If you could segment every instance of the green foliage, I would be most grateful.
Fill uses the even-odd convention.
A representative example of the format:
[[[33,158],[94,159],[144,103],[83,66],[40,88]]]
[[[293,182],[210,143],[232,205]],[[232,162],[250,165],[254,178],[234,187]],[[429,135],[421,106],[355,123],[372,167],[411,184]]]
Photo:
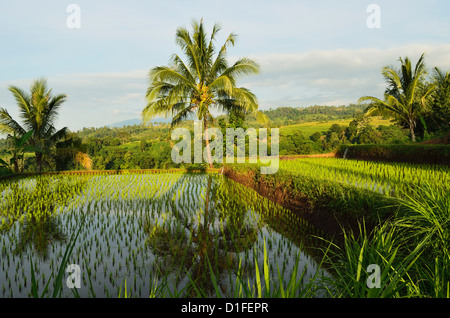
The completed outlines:
[[[284,106],[263,111],[266,116],[270,119],[273,127],[277,127],[312,122],[321,121],[325,122],[338,119],[348,119],[353,117],[355,113],[362,114],[366,106],[351,104],[350,105],[334,106],[321,106],[317,105],[305,107],[288,107]]]
[[[404,198],[399,200],[400,208],[398,213],[392,221],[382,223],[371,232],[364,230],[359,238],[350,233],[346,234],[344,245],[332,250],[327,254],[325,264],[332,267],[335,274],[328,284],[330,297],[377,298],[411,297],[438,298],[450,298],[450,255],[448,245],[450,234],[449,212],[450,206],[450,192],[435,185],[426,183],[413,189],[414,195],[404,194]],[[368,288],[369,273],[365,270],[372,264],[378,265],[380,269],[379,284],[378,288]]]
[[[419,126],[421,134],[425,138],[427,134],[438,133],[447,133],[450,129],[450,72],[445,72],[436,67],[433,70],[433,74],[430,85],[434,85],[434,90],[430,96]]]
[[[340,157],[343,157],[344,152],[348,149],[346,158],[352,159],[369,160],[374,160],[390,162],[420,163],[421,164],[442,164],[447,165],[450,161],[450,145],[422,145],[414,144],[400,145],[402,144],[390,145],[383,144],[377,145],[372,145],[343,145],[339,147],[336,154]]]
[[[417,120],[424,114],[427,102],[435,88],[435,85],[426,85],[425,82],[427,72],[424,61],[424,55],[423,53],[413,69],[410,59],[407,57],[404,59],[400,58],[401,66],[398,71],[391,66],[387,66],[383,67],[382,74],[388,84],[384,96],[384,100],[371,96],[360,97],[359,102],[370,101],[371,103],[366,110],[367,115],[379,114],[392,116],[400,126],[409,128],[411,141],[415,143],[416,139]]]
[[[171,61],[171,65],[154,67],[149,73],[151,83],[146,95],[148,102],[142,113],[143,121],[150,121],[154,116],[163,115],[172,115],[172,126],[180,124],[184,120],[195,117],[200,121],[205,133],[214,121],[212,113],[213,107],[227,113],[231,112],[244,114],[253,113],[260,122],[267,123],[266,116],[258,111],[258,104],[256,96],[247,88],[236,86],[237,80],[241,76],[259,73],[259,65],[254,61],[248,58],[240,58],[233,65],[229,65],[227,59],[227,50],[230,45],[234,45],[236,37],[235,33],[230,34],[221,48],[217,51],[215,45],[216,34],[221,28],[219,24],[214,25],[211,35],[207,35],[204,27],[203,20],[192,22],[192,33],[182,26],[176,30],[176,42],[186,57],[184,62],[179,55],[174,54]],[[211,156],[208,150],[208,163],[213,167]],[[206,137],[206,146],[209,151],[209,139]]]
[[[63,94],[53,96],[51,89],[48,89],[46,79],[38,79],[33,82],[30,89],[30,94],[15,86],[10,86],[9,90],[13,95],[17,103],[19,109],[20,115],[23,120],[23,125],[21,125],[15,120],[11,116],[6,109],[0,109],[0,132],[7,133],[13,133],[21,137],[25,135],[27,131],[34,131],[28,141],[29,145],[33,147],[36,158],[36,168],[38,172],[42,171],[45,156],[49,156],[51,150],[59,140],[65,136],[68,128],[65,127],[57,131],[54,124],[61,106],[66,100],[67,96]]]
[[[450,255],[448,245],[450,237],[450,222],[449,217],[450,201],[449,176],[448,167],[442,166],[375,163],[350,160],[328,159],[318,159],[314,158],[283,162],[276,176],[259,174],[260,167],[256,165],[229,166],[229,168],[253,178],[256,183],[264,182],[272,193],[276,188],[281,189],[297,200],[309,199],[311,205],[327,209],[336,216],[349,216],[360,221],[360,231],[356,233],[344,229],[344,239],[342,243],[326,241],[333,246],[325,250],[324,266],[333,274],[320,282],[326,291],[325,297],[342,298],[373,298],[428,297],[445,298],[450,297]],[[373,191],[386,183],[396,187],[395,194],[389,198],[389,191],[382,196]],[[373,281],[370,265],[377,265],[380,270],[378,287],[369,286],[369,281]],[[374,222],[378,225],[371,230],[365,225]],[[343,184],[353,184],[354,192]],[[363,209],[364,201],[362,197],[366,197],[368,203]],[[371,188],[370,181],[374,182],[378,187]],[[341,189],[334,188],[340,181]]]

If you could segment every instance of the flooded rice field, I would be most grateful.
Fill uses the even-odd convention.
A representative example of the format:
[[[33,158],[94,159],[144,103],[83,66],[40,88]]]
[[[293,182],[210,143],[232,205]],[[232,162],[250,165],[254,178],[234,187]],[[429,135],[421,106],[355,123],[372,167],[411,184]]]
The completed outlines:
[[[56,295],[62,297],[214,297],[257,296],[262,285],[267,289],[280,285],[287,286],[294,281],[305,286],[313,277],[324,273],[318,265],[316,236],[322,233],[291,212],[260,196],[255,192],[220,175],[203,174],[161,173],[81,176],[44,176],[0,183],[1,212],[0,253],[0,297],[52,296],[59,280],[61,287]]]

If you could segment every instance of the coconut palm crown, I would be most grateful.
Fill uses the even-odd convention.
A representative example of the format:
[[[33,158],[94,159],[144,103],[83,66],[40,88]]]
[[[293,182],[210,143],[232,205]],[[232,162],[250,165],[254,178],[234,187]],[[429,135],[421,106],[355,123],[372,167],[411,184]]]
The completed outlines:
[[[67,126],[57,131],[54,125],[57,118],[60,107],[67,99],[67,95],[64,94],[52,95],[51,89],[48,89],[46,79],[38,79],[33,81],[29,93],[15,86],[10,86],[9,90],[13,95],[16,101],[23,124],[22,125],[11,116],[6,109],[0,108],[0,132],[8,134],[14,134],[19,137],[23,136],[30,131],[34,131],[27,142],[36,150],[35,155],[36,155],[37,171],[41,173],[43,160],[43,155],[48,152],[49,148],[64,136],[67,132]]]
[[[435,87],[432,85],[427,87],[423,84],[427,73],[424,61],[424,55],[423,53],[413,69],[410,59],[408,57],[404,59],[400,58],[401,66],[401,70],[396,70],[390,66],[383,67],[382,74],[388,84],[383,100],[370,96],[366,96],[359,99],[359,102],[370,101],[373,103],[365,110],[367,115],[383,114],[392,116],[405,126],[409,128],[410,132],[411,141],[416,141],[415,134],[416,122],[422,113],[426,105],[427,99]]]

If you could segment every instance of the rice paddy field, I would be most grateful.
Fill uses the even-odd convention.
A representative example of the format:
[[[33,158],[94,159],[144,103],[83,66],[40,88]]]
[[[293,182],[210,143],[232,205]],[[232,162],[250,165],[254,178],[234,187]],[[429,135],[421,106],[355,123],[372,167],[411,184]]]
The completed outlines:
[[[158,173],[154,174],[131,174],[75,176],[67,175],[30,177],[0,182],[0,222],[1,226],[0,239],[0,297],[154,297],[255,297],[259,295],[293,292],[310,296],[321,295],[309,282],[313,277],[328,276],[327,272],[318,268],[320,259],[314,256],[314,236],[321,233],[285,209],[261,197],[255,192],[217,174]],[[66,282],[69,275],[65,270],[69,264],[79,265],[81,272],[81,288],[68,288]]]
[[[399,163],[393,163],[366,161],[353,160],[334,158],[304,158],[297,160],[288,160],[280,162],[280,168],[296,174],[313,177],[317,179],[336,181],[344,184],[367,189],[377,192],[387,196],[398,197],[402,197],[406,194],[410,194],[411,190],[425,184],[431,187],[444,189],[445,191],[450,192],[450,171],[449,166],[443,165],[434,165]]]
[[[279,175],[267,175],[277,187],[289,179],[295,189],[317,200],[336,201],[325,203],[343,215],[363,204],[362,209],[366,214],[378,208],[370,204],[399,201],[403,214],[389,222],[382,222],[373,233],[363,233],[361,239],[348,234],[342,247],[324,239],[327,235],[294,213],[219,173],[186,173],[181,171],[123,172],[119,174],[94,173],[87,175],[40,175],[0,181],[0,298],[29,297],[233,297],[450,297],[448,242],[450,238],[450,173],[448,166],[371,162],[332,158],[303,158],[280,162]],[[371,264],[380,264],[385,288],[373,289],[366,287],[364,267]],[[80,288],[69,288],[67,267],[72,264],[80,267]],[[248,172],[249,165],[236,166]],[[329,256],[323,253],[333,246]]]
[[[326,297],[341,298],[450,298],[450,254],[448,245],[450,239],[450,170],[448,165],[411,164],[363,161],[333,158],[303,158],[301,159],[281,161],[277,175],[259,175],[260,165],[250,165],[229,167],[231,175],[248,176],[254,184],[267,186],[273,189],[280,189],[291,198],[303,200],[311,210],[321,212],[322,220],[335,217],[345,219],[350,216],[353,220],[357,220],[359,228],[354,231],[344,229],[342,244],[337,242],[324,258],[324,264],[331,266],[332,277]],[[371,274],[370,266],[379,265],[379,278],[381,283],[376,288],[370,287],[366,280]]]

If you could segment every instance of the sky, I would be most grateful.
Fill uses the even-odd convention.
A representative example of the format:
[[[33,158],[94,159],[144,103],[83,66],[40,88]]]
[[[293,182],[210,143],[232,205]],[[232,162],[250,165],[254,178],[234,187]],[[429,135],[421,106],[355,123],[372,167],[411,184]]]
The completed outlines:
[[[7,109],[12,116],[20,121],[14,99],[8,88],[11,84],[28,91],[33,79],[46,78],[54,94],[66,93],[68,98],[61,108],[56,128],[67,127],[73,132],[88,127],[100,127],[125,120],[138,118],[146,104],[145,94],[149,84],[148,73],[151,68],[168,64],[172,53],[182,54],[175,42],[175,30],[181,26],[190,28],[192,20],[203,20],[209,33],[216,22],[222,25],[216,44],[219,48],[231,31],[239,36],[236,44],[227,51],[231,63],[242,57],[251,57],[261,66],[261,73],[240,79],[237,86],[249,88],[258,97],[260,110],[283,106],[302,107],[313,105],[344,105],[357,102],[359,97],[368,95],[382,97],[386,84],[380,72],[384,65],[398,66],[400,57],[409,57],[414,64],[423,52],[428,70],[438,67],[445,71],[450,70],[450,0],[415,1],[411,0],[371,0],[313,1],[221,0],[158,1],[130,0],[125,1],[107,0],[16,0],[0,2],[0,107]]]

